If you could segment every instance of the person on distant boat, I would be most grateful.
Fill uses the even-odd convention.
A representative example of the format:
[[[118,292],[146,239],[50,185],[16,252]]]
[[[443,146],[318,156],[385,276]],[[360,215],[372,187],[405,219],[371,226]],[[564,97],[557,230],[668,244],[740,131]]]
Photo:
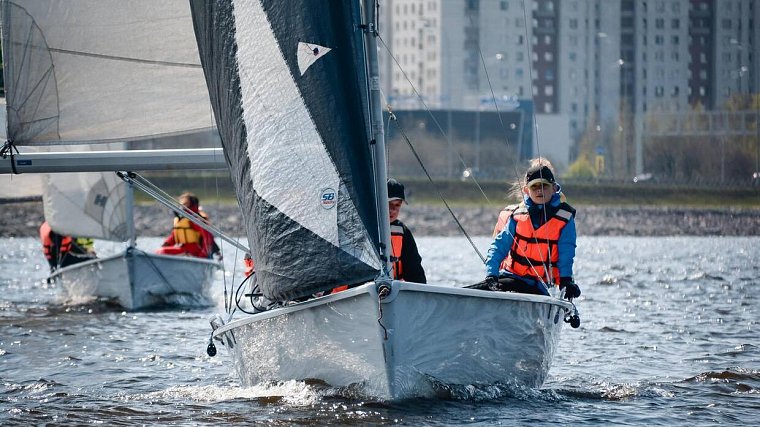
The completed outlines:
[[[552,168],[542,159],[534,159],[520,183],[523,202],[508,209],[503,228],[496,236],[489,248],[486,263],[486,280],[483,282],[488,289],[548,295],[547,285],[558,285],[560,289],[565,291],[565,296],[570,299],[580,297],[580,290],[573,280],[573,267],[576,245],[575,210],[562,199],[561,188],[556,182]]]
[[[188,218],[182,215],[175,213],[174,221],[172,231],[163,243],[156,253],[168,255],[188,255],[203,258],[211,258],[216,255],[217,259],[221,260],[221,254],[212,234],[206,230],[194,223]],[[186,192],[179,196],[178,201],[189,210],[199,215],[207,222],[209,222],[209,216],[200,208],[199,198],[191,192]]]
[[[79,238],[75,238],[59,234],[52,230],[48,222],[44,220],[39,229],[39,233],[43,248],[44,254],[49,264],[51,274],[57,270],[57,269],[95,258],[96,256],[91,239]]]
[[[393,263],[392,272],[392,277],[397,280],[401,280],[418,283],[426,283],[426,278],[416,243],[412,233],[405,224],[398,219],[399,214],[403,203],[406,203],[404,185],[392,178],[387,181],[390,224],[391,232],[392,259]]]

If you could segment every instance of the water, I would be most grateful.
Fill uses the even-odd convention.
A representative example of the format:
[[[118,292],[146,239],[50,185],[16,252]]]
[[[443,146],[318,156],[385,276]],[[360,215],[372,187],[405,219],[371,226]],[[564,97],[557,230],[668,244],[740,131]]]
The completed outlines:
[[[207,319],[223,305],[223,282],[232,282],[235,264],[234,248],[225,247],[226,277],[219,276],[214,293],[219,307],[190,311],[162,311],[127,313],[102,304],[64,305],[58,288],[44,283],[48,269],[35,239],[0,239],[0,425],[56,424],[157,425],[214,425],[235,423],[391,425],[498,425],[558,423],[564,425],[631,424],[661,425],[752,424],[760,413],[760,346],[758,295],[760,238],[580,238],[575,276],[583,291],[578,305],[583,320],[579,330],[565,329],[547,382],[540,390],[495,388],[461,390],[450,398],[386,404],[345,399],[323,386],[297,382],[241,388],[232,373],[225,348],[213,359],[204,354],[210,331]],[[452,276],[460,285],[480,279],[483,274],[477,255],[462,238],[419,238],[419,244],[430,282]],[[143,239],[138,244],[147,251],[160,245],[160,239]],[[475,240],[481,251],[489,244],[485,238]]]

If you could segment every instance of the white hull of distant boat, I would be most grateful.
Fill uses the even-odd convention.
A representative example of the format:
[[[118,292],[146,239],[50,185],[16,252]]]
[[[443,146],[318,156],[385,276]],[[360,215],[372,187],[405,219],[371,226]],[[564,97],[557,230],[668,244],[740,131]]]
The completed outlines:
[[[258,314],[223,325],[215,325],[214,337],[227,347],[243,385],[292,380],[319,380],[337,388],[347,388],[361,395],[382,400],[395,400],[416,397],[429,397],[444,389],[459,386],[513,385],[539,388],[546,377],[558,342],[566,311],[573,309],[570,303],[551,297],[394,282],[391,294],[380,301],[373,283],[303,303]]]
[[[163,255],[148,253],[134,249],[129,249],[114,256],[90,260],[59,269],[51,276],[64,290],[69,301],[80,301],[95,298],[112,301],[128,310],[138,310],[152,307],[175,306],[195,307],[211,305],[209,290],[215,271],[222,266],[215,261],[192,257]]]

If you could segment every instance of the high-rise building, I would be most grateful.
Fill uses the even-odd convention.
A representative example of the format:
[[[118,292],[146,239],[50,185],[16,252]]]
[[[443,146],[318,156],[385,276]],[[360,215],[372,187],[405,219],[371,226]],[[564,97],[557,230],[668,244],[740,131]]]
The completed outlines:
[[[732,95],[760,93],[760,25],[760,1],[752,0],[386,0],[381,31],[384,41],[404,71],[391,62],[387,52],[380,52],[385,73],[382,88],[395,108],[422,108],[414,90],[419,92],[429,108],[477,109],[516,98],[533,100],[536,114],[558,114],[568,116],[568,134],[577,141],[591,129],[607,140],[618,132],[626,140],[640,142],[643,123],[648,114],[687,112],[696,107],[710,110],[722,108]],[[641,168],[637,158],[636,172]]]

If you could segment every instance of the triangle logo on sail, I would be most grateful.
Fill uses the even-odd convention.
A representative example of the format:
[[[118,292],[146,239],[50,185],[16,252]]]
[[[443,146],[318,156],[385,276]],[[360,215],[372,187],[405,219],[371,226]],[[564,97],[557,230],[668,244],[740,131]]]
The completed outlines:
[[[307,69],[319,59],[331,51],[331,48],[309,43],[299,42],[297,50],[297,58],[299,70],[302,76],[303,76]]]

